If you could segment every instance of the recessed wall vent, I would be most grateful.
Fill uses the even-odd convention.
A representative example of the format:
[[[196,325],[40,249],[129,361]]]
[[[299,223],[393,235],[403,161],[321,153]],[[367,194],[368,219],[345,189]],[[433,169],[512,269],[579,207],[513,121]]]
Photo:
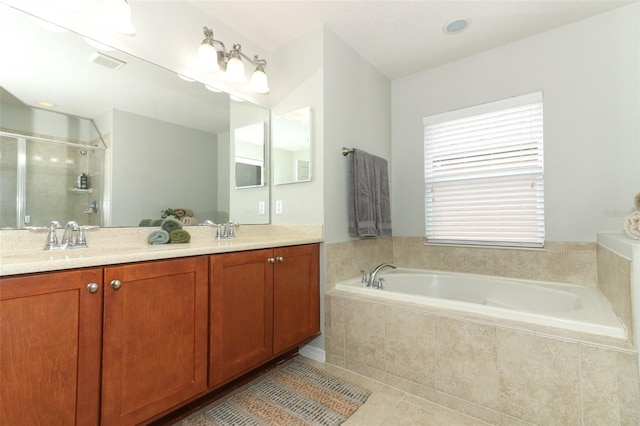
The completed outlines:
[[[95,52],[94,54],[90,56],[89,61],[96,64],[112,70],[117,70],[126,64],[126,62],[120,60],[99,52]]]

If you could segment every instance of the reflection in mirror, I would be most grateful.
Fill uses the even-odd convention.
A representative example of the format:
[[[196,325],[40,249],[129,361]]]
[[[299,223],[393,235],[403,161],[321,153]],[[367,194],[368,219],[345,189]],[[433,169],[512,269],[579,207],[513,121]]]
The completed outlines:
[[[268,181],[268,169],[263,166],[269,164],[266,150],[269,131],[269,111],[247,102],[231,101],[231,129],[233,141],[229,155],[233,165],[229,175],[233,185],[230,195],[230,218],[241,223],[268,223],[268,213],[269,187],[264,183]]]
[[[273,125],[273,169],[274,185],[311,181],[311,108],[306,107],[274,118]]]
[[[209,219],[219,222],[233,214],[233,203],[230,197],[235,184],[231,177],[231,122],[258,123],[256,110],[269,117],[267,109],[245,102],[246,108],[232,110],[228,94],[207,91],[202,83],[180,80],[175,73],[122,52],[106,48],[69,31],[50,31],[36,24],[37,19],[10,7],[4,7],[0,19],[0,51],[4,52],[0,66],[0,132],[1,173],[0,198],[2,227],[45,226],[50,220],[67,221],[104,226],[136,226],[149,219],[159,219],[163,210],[181,208],[193,211],[193,223]],[[266,214],[242,223],[269,223],[268,208]],[[88,176],[86,189],[78,179],[83,173]],[[48,101],[55,106],[46,109],[36,101]],[[85,127],[94,133],[85,136]],[[252,117],[243,118],[246,109]],[[263,200],[268,204],[268,190]]]
[[[235,188],[244,188],[264,185],[264,141],[265,137],[264,130],[264,122],[260,122],[236,129],[234,133],[235,162]]]

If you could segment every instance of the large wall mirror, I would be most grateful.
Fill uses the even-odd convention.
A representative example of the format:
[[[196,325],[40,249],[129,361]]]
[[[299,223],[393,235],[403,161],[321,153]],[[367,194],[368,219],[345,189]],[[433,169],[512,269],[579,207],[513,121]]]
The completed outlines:
[[[241,223],[269,223],[268,206],[261,215],[261,205],[269,206],[269,192],[267,187],[250,202],[234,196],[236,184],[233,174],[235,163],[234,132],[248,125],[262,128],[263,153],[268,151],[268,109],[246,102],[231,101],[229,95],[208,90],[202,83],[182,79],[173,72],[122,52],[113,50],[71,32],[52,26],[13,8],[5,7],[0,17],[0,50],[3,56],[0,66],[0,229],[47,225],[50,220],[67,221],[104,226],[138,226],[148,219],[160,218],[164,210],[182,208],[193,212],[193,224],[209,219],[219,223],[232,218]]]
[[[276,185],[311,181],[311,108],[305,107],[273,118],[273,178]]]

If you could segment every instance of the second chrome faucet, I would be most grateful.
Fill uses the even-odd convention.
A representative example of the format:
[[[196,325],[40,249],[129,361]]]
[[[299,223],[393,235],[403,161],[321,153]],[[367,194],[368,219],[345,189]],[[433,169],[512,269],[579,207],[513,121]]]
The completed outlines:
[[[206,220],[198,225],[203,226],[212,226],[217,228],[216,235],[216,239],[230,239],[235,238],[235,228],[240,226],[238,222],[234,220],[232,220],[226,223],[221,224],[217,224],[210,220]]]
[[[389,263],[382,263],[373,269],[367,278],[366,273],[363,273],[363,281],[366,287],[370,287],[380,289],[382,289],[382,281],[381,283],[382,278],[377,279],[377,275],[381,272],[380,271],[386,268],[397,269],[396,265]]]

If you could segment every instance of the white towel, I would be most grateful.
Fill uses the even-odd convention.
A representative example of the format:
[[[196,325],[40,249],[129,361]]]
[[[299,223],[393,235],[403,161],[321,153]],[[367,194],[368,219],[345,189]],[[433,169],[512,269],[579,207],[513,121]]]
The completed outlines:
[[[640,220],[640,210],[636,210],[627,217],[625,221],[624,228],[626,232],[631,238],[636,239],[640,239],[640,226],[639,228]]]

